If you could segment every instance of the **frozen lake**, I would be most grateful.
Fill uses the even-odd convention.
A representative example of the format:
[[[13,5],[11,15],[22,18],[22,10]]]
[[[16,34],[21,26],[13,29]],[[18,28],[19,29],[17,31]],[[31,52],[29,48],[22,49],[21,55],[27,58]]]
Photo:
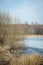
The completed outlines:
[[[29,47],[28,51],[27,49],[26,52],[27,53],[32,54],[30,53],[35,53],[43,55],[43,36],[38,36],[36,37],[25,37],[24,42],[27,47]]]
[[[39,48],[43,49],[43,36],[39,36],[41,37],[26,37],[24,41],[26,46],[37,48]]]

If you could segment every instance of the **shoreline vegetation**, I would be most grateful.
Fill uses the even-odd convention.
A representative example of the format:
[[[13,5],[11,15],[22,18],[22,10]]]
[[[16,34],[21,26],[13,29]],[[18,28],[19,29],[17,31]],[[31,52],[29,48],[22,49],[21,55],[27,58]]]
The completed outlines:
[[[37,34],[43,34],[43,25],[41,25],[41,28],[40,25],[38,25],[36,26],[36,24],[34,25],[34,27],[33,27],[33,24],[31,26],[29,25],[29,28],[27,23],[26,24],[19,24],[19,23],[17,24],[17,21],[15,19],[14,22],[15,22],[15,25],[11,25],[11,21],[12,21],[10,16],[9,16],[9,14],[3,13],[0,12],[0,65],[43,65],[43,57],[40,56],[36,54],[32,54],[32,55],[27,55],[20,53],[20,48],[22,52],[22,48],[23,50],[26,50],[24,49],[25,48],[24,42],[22,43],[21,44],[18,42],[21,40],[23,41],[24,39],[23,37],[25,37],[25,36],[32,36],[33,37],[35,36],[36,37],[37,35],[27,35],[29,33],[29,34],[32,33],[33,34],[33,33],[37,33]],[[38,35],[38,36],[41,36],[41,35]],[[6,26],[6,24],[8,25]],[[37,30],[35,31],[35,29]],[[25,33],[26,35],[24,35]],[[40,30],[42,30],[40,31]],[[34,27],[35,27],[35,28]],[[37,27],[37,28],[36,27]],[[40,27],[40,28],[39,27]],[[32,31],[31,31],[32,30]]]

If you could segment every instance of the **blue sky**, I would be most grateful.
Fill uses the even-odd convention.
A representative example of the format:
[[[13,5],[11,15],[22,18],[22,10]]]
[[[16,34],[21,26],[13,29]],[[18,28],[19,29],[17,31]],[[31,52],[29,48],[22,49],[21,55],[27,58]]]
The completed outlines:
[[[23,23],[27,21],[28,21],[29,24],[33,22],[35,23],[36,22],[40,24],[43,24],[43,0],[0,0],[0,11],[4,12],[2,11],[6,12],[10,12],[8,13],[14,18],[20,19],[21,21],[21,23]]]

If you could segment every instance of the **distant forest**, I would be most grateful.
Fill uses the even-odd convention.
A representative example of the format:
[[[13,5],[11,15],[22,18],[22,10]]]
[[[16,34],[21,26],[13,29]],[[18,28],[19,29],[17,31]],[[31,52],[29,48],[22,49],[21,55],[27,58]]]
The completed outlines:
[[[28,22],[24,23],[24,24],[20,24],[20,20],[19,20],[17,18],[13,20],[12,17],[8,13],[2,13],[2,12],[0,12],[0,31],[2,29],[4,30],[6,28],[6,31],[8,32],[8,31],[11,31],[11,29],[15,35],[15,33],[18,33],[18,34],[43,34],[43,24],[36,24],[36,23],[35,24],[32,23],[32,24],[28,24]],[[12,24],[13,21],[15,24]],[[6,25],[5,25],[6,24]],[[4,29],[3,29],[4,28]]]
[[[26,26],[25,30],[25,34],[43,34],[43,23],[42,25],[40,24],[34,24],[28,25],[30,24],[25,24],[25,28]]]
[[[22,34],[22,35],[27,35],[27,34],[37,34],[38,35],[38,34],[43,34],[43,24],[42,25],[39,25],[39,24],[31,24],[31,25],[30,24],[10,24],[10,25],[4,25],[2,29],[4,30],[5,28],[7,32],[13,31],[13,34],[18,33],[19,35]],[[0,26],[1,29],[1,26]],[[3,28],[4,28],[4,29]]]
[[[28,35],[26,34],[38,34],[36,35],[40,34],[43,34],[43,24],[30,24],[32,25],[28,24],[16,24],[16,27],[19,29],[20,33]],[[15,27],[15,24],[14,25]]]

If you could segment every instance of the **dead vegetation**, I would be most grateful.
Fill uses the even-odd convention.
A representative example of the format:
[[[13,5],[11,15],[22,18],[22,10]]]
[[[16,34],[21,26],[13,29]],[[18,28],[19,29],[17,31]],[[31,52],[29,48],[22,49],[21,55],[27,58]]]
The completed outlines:
[[[26,46],[24,44],[21,44],[19,43],[20,40],[23,40],[23,37],[22,36],[24,34],[24,30],[23,30],[24,28],[23,27],[20,27],[20,25],[18,26],[16,24],[15,25],[12,24],[13,25],[9,24],[11,20],[10,16],[6,14],[2,14],[0,13],[0,65],[43,65],[43,58],[38,55],[35,54],[32,54],[32,55],[20,55],[20,53],[17,51],[17,49],[22,48]],[[8,22],[8,23],[7,22]],[[7,24],[6,23],[7,23]],[[21,29],[21,30],[20,30]]]

